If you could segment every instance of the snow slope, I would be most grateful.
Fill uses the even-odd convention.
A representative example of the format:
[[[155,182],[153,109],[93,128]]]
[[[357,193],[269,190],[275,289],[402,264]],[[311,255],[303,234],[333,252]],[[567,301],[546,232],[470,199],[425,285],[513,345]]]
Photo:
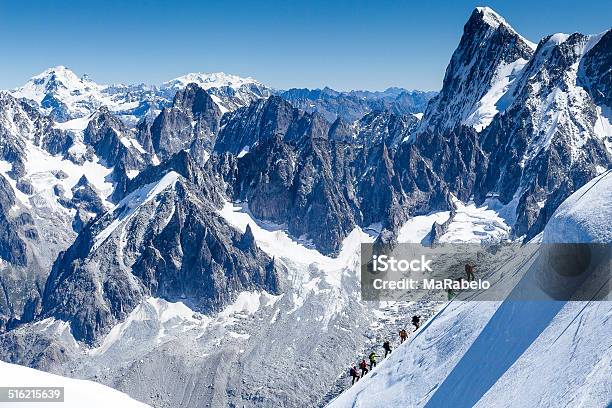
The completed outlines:
[[[472,202],[465,204],[454,198],[456,213],[447,230],[439,239],[439,243],[474,243],[492,239],[497,240],[509,237],[510,229],[503,217],[499,215],[498,209],[485,204],[485,205],[478,207]],[[450,215],[450,211],[444,211],[422,216],[417,216],[410,219],[399,229],[397,240],[401,243],[420,243],[430,232],[434,222],[442,224],[448,220]]]
[[[544,232],[544,242],[573,242],[578,243],[591,242],[608,243],[612,242],[612,229],[610,222],[612,215],[609,208],[612,201],[612,171],[608,170],[585,185],[572,195],[561,205],[550,219]]]
[[[332,402],[330,407],[387,407],[391,406],[428,407],[511,407],[533,407],[566,406],[603,407],[612,405],[612,339],[609,335],[612,328],[612,301],[573,302],[553,301],[453,301],[449,303],[410,339],[363,379]],[[612,176],[606,172],[575,193],[559,207],[544,232],[544,240],[548,242],[597,242],[610,243],[612,212]],[[502,280],[518,281],[515,291],[530,283],[530,275],[537,271],[539,250],[531,254],[523,252],[524,257],[513,260],[498,273]]]
[[[41,407],[53,407],[57,406],[75,408],[87,407],[91,408],[112,406],[126,408],[147,407],[149,406],[132,399],[125,394],[103,385],[89,381],[72,379],[51,374],[22,366],[0,362],[0,382],[1,386],[30,387],[64,387],[64,403],[28,403],[24,402],[10,403],[1,403],[2,407],[28,408]]]

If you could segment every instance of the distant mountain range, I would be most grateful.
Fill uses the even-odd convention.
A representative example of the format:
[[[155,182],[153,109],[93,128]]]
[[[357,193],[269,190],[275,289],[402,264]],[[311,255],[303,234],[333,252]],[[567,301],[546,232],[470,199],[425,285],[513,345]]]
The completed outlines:
[[[318,111],[328,119],[333,121],[338,116],[350,121],[358,119],[367,113],[377,110],[390,110],[398,114],[423,112],[429,100],[436,92],[409,91],[399,88],[391,88],[382,92],[358,91],[338,92],[328,88],[311,90],[307,89],[293,89],[282,91],[270,88],[251,78],[245,78],[223,73],[191,73],[163,83],[159,86],[142,84],[128,85],[101,85],[94,82],[86,75],[80,77],[64,66],[57,66],[46,70],[32,78],[23,86],[9,92],[14,96],[35,101],[45,114],[49,115],[59,122],[63,122],[89,115],[104,106],[128,124],[134,125],[144,117],[153,117],[164,107],[169,106],[176,92],[193,83],[206,90],[223,112],[231,111],[250,104],[256,100],[274,95],[279,95],[297,107],[309,112]]]

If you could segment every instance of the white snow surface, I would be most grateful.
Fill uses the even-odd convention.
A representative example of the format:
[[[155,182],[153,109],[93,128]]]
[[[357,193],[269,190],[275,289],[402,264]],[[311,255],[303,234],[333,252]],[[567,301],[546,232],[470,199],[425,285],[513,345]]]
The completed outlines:
[[[499,65],[491,82],[490,88],[487,92],[477,103],[475,109],[462,123],[467,126],[472,126],[478,133],[486,128],[491,122],[497,113],[504,110],[511,102],[507,93],[510,87],[520,74],[527,63],[527,60],[521,58],[517,60],[509,63]]]
[[[159,86],[145,84],[133,85],[117,84],[111,85],[99,84],[89,79],[87,75],[79,76],[65,66],[52,67],[33,77],[22,86],[10,91],[11,96],[32,100],[37,103],[43,113],[49,114],[53,108],[42,108],[43,99],[51,97],[60,104],[68,116],[66,122],[57,124],[56,127],[69,130],[84,129],[87,125],[85,119],[99,108],[104,106],[122,118],[127,124],[136,124],[139,119],[158,113],[158,103],[170,104],[175,92],[184,88],[190,83],[195,83],[204,89],[211,90],[211,96],[223,113],[236,108],[238,103],[247,103],[256,96],[247,89],[252,86],[262,89],[269,89],[251,77],[245,78],[221,72],[211,73],[190,73],[165,82]],[[236,94],[237,99],[229,104],[214,91],[230,87]],[[152,104],[147,114],[134,112],[144,101]]]
[[[72,71],[64,66],[57,66],[48,69],[33,77],[24,85],[11,91],[12,95],[17,98],[25,98],[34,101],[40,105],[44,98],[50,95],[66,106],[70,115],[78,119],[85,117],[101,106],[105,106],[114,111],[119,111],[132,109],[138,106],[138,102],[132,101],[120,94],[112,91],[111,86],[98,84],[90,80],[86,75],[79,77]],[[50,109],[41,109],[48,113]]]
[[[456,208],[456,214],[453,220],[449,225],[447,232],[438,239],[440,243],[474,243],[492,239],[497,240],[509,237],[510,228],[507,223],[496,210],[486,205],[478,207],[472,202],[465,204],[453,198]],[[450,215],[450,211],[442,211],[423,216],[417,216],[410,219],[399,229],[397,240],[401,243],[420,243],[430,232],[434,222],[441,224],[447,221]]]
[[[559,206],[545,227],[543,238],[543,242],[559,243],[557,242],[586,243],[594,242],[601,243],[612,243],[612,228],[610,224],[612,219],[612,171],[608,170],[606,172],[595,178],[582,187]]]
[[[427,407],[550,407],[605,407],[612,405],[612,339],[609,335],[612,328],[612,302],[608,301],[475,301],[459,301],[455,299],[450,302],[370,373],[330,403],[329,407],[388,407],[392,406]],[[569,197],[556,211],[544,232],[544,240],[550,242],[611,242],[612,220],[612,177],[608,170]],[[497,274],[501,283],[510,281],[517,291],[526,281],[522,277],[538,268],[538,250],[532,250],[532,256],[512,258]]]
[[[62,407],[79,408],[86,407],[90,408],[123,407],[128,408],[135,407],[150,407],[133,399],[127,395],[111,388],[91,381],[73,379],[52,374],[26,367],[7,363],[0,361],[0,385],[7,387],[64,387],[64,403],[31,403],[27,402],[9,403],[2,403],[2,407],[28,408],[61,406]]]
[[[481,242],[487,239],[499,239],[508,237],[510,229],[505,220],[493,209],[485,205],[478,207],[472,202],[465,205],[455,198],[456,214],[454,219],[449,226],[448,231],[440,238],[440,242],[449,243],[468,243]]]
[[[244,78],[234,75],[221,72],[211,73],[207,73],[197,72],[184,75],[163,83],[161,88],[173,88],[180,89],[184,88],[191,83],[195,83],[204,89],[224,87],[230,87],[236,89],[244,85],[252,84],[263,85],[251,77]]]
[[[584,108],[593,104],[591,97],[581,85],[580,60],[590,49],[598,43],[604,33],[588,36],[587,41],[576,43],[574,52],[577,56],[576,62],[569,67],[563,76],[562,83],[554,83],[550,81],[549,63],[557,58],[554,50],[567,41],[570,36],[561,32],[553,35],[537,49],[529,65],[529,70],[524,72],[516,83],[516,91],[527,91],[529,96],[525,101],[520,101],[530,112],[534,126],[533,132],[533,140],[521,161],[521,165],[533,159],[540,152],[547,149],[559,129],[573,136],[567,142],[571,148],[572,160],[580,160],[581,149],[590,137],[602,139],[612,153],[612,146],[605,139],[611,135],[609,108],[596,106],[597,116],[595,122]],[[502,98],[501,102],[507,106],[511,103]]]
[[[309,274],[290,277],[296,282],[302,280],[304,288],[316,291],[322,280],[336,289],[341,289],[341,278],[347,269],[355,268],[359,261],[361,242],[372,242],[374,238],[357,227],[344,240],[339,254],[336,258],[323,255],[315,249],[309,248],[306,242],[301,242],[292,238],[283,230],[283,226],[274,225],[269,223],[257,223],[251,215],[246,204],[235,204],[227,202],[219,212],[221,216],[232,226],[243,232],[249,224],[256,240],[258,247],[271,256],[279,258],[288,266],[290,271],[307,271],[314,267],[324,272],[323,278],[317,277],[311,280]]]
[[[420,243],[430,232],[434,222],[441,224],[448,220],[450,213],[448,210],[443,212],[438,212],[427,215],[411,217],[399,230],[397,240],[400,243]]]
[[[536,44],[526,39],[518,34],[511,25],[507,23],[505,19],[491,8],[486,6],[484,7],[476,7],[476,10],[483,14],[483,20],[493,28],[497,28],[501,25],[503,25],[511,31],[519,36],[526,43],[533,49],[535,50],[537,46]]]
[[[531,407],[564,406],[604,407],[612,403],[611,367],[611,354],[612,340],[609,335],[612,312],[612,302],[497,302],[481,301],[461,302],[455,301],[450,303],[435,316],[408,342],[398,348],[374,370],[331,403],[329,407],[388,407],[393,406],[428,407]]]
[[[89,116],[85,116],[63,122],[55,123],[55,127],[59,129],[65,130],[82,131],[86,129],[88,125],[91,115],[87,115]]]

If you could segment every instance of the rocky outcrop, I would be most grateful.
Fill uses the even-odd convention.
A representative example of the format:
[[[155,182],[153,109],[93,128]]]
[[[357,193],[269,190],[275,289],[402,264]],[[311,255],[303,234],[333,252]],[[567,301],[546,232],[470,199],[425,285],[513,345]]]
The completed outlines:
[[[36,146],[54,155],[65,153],[72,144],[72,139],[63,131],[55,128],[53,120],[43,115],[27,101],[19,100],[4,92],[0,92],[0,159],[12,164],[11,174],[13,179],[18,179],[25,175],[26,147],[26,141],[30,141]]]
[[[12,188],[6,178],[0,175],[0,258],[5,261],[16,265],[25,266],[27,261],[26,252],[26,244],[19,236],[15,223],[9,218],[9,213],[15,204],[15,195]]]
[[[440,93],[429,102],[420,127],[420,132],[444,132],[463,124],[481,129],[489,123],[493,115],[481,111],[483,104],[483,97],[499,86],[499,81],[511,82],[513,71],[518,71],[533,56],[533,45],[522,37],[499,15],[487,7],[480,7],[475,9],[464,27],[463,35],[457,48],[454,52],[447,68]],[[490,95],[493,104],[503,93],[503,86],[499,95]]]
[[[529,239],[541,231],[557,206],[575,190],[611,165],[612,158],[608,140],[598,128],[599,103],[604,103],[602,91],[606,84],[602,77],[609,54],[609,33],[597,36],[555,34],[545,38],[535,47],[515,32],[499,15],[486,8],[477,8],[464,28],[464,35],[450,62],[440,94],[432,100],[413,139],[414,148],[450,192],[465,202],[472,198],[480,205],[488,198],[496,198],[517,215],[512,234]]]
[[[142,172],[137,179],[144,184],[129,186],[127,195],[118,203],[116,208],[85,227],[70,248],[59,256],[45,287],[41,317],[51,316],[70,322],[73,335],[80,340],[94,342],[125,316],[146,296],[152,295],[175,301],[183,301],[196,310],[210,313],[231,302],[241,290],[262,289],[276,294],[280,288],[280,279],[273,261],[257,248],[249,231],[242,234],[231,227],[218,215],[214,202],[204,198],[200,187],[205,186],[206,175],[190,161],[186,153],[182,153],[160,167],[157,180],[149,181],[153,173]],[[190,180],[170,169],[174,163],[183,174],[191,174]]]
[[[339,249],[342,241],[356,225],[366,226],[380,222],[391,231],[395,231],[408,217],[436,209],[447,209],[450,202],[445,185],[438,183],[434,173],[425,192],[415,181],[418,175],[405,173],[407,157],[394,153],[416,124],[416,118],[395,115],[388,112],[376,112],[366,116],[354,126],[350,126],[340,119],[331,124],[318,114],[302,113],[279,98],[271,98],[246,108],[240,109],[228,116],[215,146],[217,168],[229,186],[229,193],[234,199],[247,201],[251,211],[256,217],[286,225],[292,235],[310,240],[318,249],[326,253],[333,253]],[[423,161],[421,157],[414,157],[413,161]]]
[[[483,148],[490,164],[476,181],[475,198],[480,203],[488,193],[493,193],[505,204],[517,198],[517,221],[514,227],[514,234],[528,239],[540,232],[558,205],[574,191],[612,164],[612,158],[603,138],[594,130],[598,119],[597,106],[584,89],[576,86],[577,70],[590,38],[579,33],[568,36],[549,36],[541,41],[533,58],[525,68],[525,72],[513,91],[514,101],[501,117],[496,119],[485,133],[482,143]],[[543,104],[544,100],[550,100],[550,104]]]
[[[125,126],[122,121],[115,116],[106,108],[100,108],[90,119],[87,127],[84,131],[84,143],[93,148],[98,157],[102,159],[107,166],[111,167],[120,163],[128,170],[137,170],[141,169],[150,161],[145,152],[138,144],[132,131]]]
[[[263,143],[277,135],[283,136],[290,132],[289,127],[296,125],[302,113],[289,103],[278,97],[273,96],[265,100],[258,101],[247,107],[241,108],[223,117],[222,127],[214,147],[215,152],[221,153],[228,152],[236,155],[253,147],[258,143]]]
[[[141,124],[138,137],[142,144],[161,159],[166,159],[178,151],[189,148],[193,143],[207,151],[212,150],[218,132],[221,115],[220,109],[207,92],[195,84],[189,84],[186,88],[177,92],[175,96],[171,107],[164,108],[152,123],[150,128]]]

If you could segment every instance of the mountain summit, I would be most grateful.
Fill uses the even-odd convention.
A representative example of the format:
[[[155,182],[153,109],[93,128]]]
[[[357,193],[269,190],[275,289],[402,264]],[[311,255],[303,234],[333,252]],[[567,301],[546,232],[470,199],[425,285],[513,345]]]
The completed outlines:
[[[445,75],[441,92],[428,106],[421,127],[422,132],[428,129],[447,130],[462,124],[473,127],[476,131],[480,131],[488,126],[499,110],[497,103],[534,53],[535,45],[520,35],[499,15],[488,7],[480,7],[475,9],[464,27],[464,31],[458,47],[453,54]]]

